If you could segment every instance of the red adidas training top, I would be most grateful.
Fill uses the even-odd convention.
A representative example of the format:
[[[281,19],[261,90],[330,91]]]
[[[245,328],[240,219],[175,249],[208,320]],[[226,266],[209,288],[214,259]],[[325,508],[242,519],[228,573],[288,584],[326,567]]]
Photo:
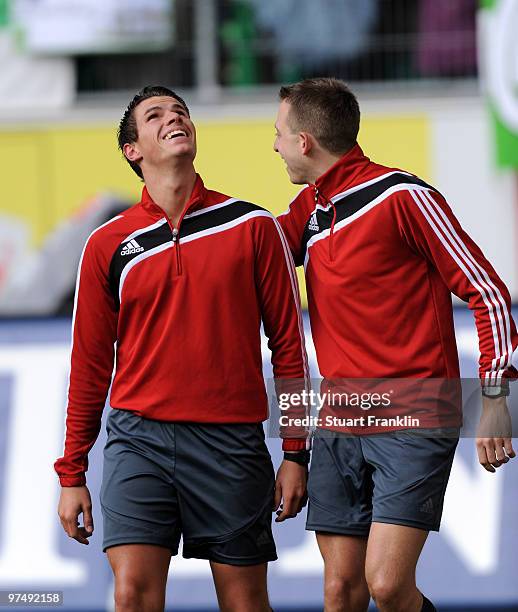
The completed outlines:
[[[311,328],[321,374],[327,379],[352,378],[454,378],[460,375],[454,331],[451,292],[468,303],[475,316],[480,348],[480,377],[485,385],[498,385],[502,377],[515,378],[518,374],[511,362],[518,338],[510,309],[510,296],[503,282],[477,246],[464,231],[441,194],[413,175],[370,162],[357,144],[312,185],[303,189],[290,205],[289,210],[278,218],[287,237],[297,265],[305,265]]]
[[[263,378],[260,338],[261,320],[269,340],[275,378],[303,378],[308,374],[296,277],[288,246],[276,219],[263,208],[206,189],[199,176],[176,230],[172,228],[163,210],[152,201],[145,187],[141,202],[101,226],[90,235],[82,255],[77,281],[64,456],[54,464],[62,486],[84,485],[87,456],[98,435],[102,412],[116,364],[110,399],[111,407],[132,411],[145,418],[181,422],[232,423],[259,422],[267,418],[267,400]],[[283,448],[293,450],[305,447],[305,440],[283,440]]]

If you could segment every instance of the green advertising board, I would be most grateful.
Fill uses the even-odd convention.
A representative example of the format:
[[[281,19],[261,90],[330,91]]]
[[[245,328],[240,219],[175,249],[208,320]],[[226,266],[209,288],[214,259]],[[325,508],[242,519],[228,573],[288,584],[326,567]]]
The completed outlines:
[[[518,0],[481,0],[480,23],[481,71],[485,82],[496,143],[497,162],[499,166],[509,168],[518,168]]]

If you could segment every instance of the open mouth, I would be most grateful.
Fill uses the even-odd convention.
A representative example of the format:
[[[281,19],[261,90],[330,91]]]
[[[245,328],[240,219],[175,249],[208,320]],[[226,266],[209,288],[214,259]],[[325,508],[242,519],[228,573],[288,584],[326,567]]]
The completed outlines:
[[[180,137],[187,137],[187,132],[184,130],[180,129],[176,129],[166,133],[166,135],[162,138],[165,140],[169,140]]]

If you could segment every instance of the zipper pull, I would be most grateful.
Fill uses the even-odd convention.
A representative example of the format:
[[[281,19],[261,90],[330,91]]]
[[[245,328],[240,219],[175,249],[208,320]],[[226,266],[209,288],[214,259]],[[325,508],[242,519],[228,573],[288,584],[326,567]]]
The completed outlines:
[[[182,269],[180,253],[179,236],[178,238],[179,232],[178,228],[173,228],[172,237],[173,246],[177,248],[175,248],[176,253],[177,269],[177,274],[180,275],[182,274]]]

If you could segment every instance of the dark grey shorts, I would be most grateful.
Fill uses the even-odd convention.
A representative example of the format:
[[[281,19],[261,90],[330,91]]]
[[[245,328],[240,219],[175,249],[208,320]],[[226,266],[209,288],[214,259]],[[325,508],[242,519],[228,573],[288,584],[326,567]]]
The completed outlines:
[[[170,548],[173,555],[178,553],[179,538],[183,536],[183,557],[201,558],[234,565],[252,565],[277,559],[271,526],[274,486],[274,472],[261,424],[210,424],[174,423],[144,419],[128,411],[112,409],[107,422],[108,439],[104,451],[104,465],[101,498],[104,531],[103,548],[130,543],[153,544]]]
[[[309,502],[306,529],[348,535],[368,535],[371,523],[376,522],[404,525],[430,531],[438,531],[442,514],[444,497],[458,440],[457,431],[450,437],[429,437],[405,431],[376,435],[354,437],[317,435],[314,440],[308,486]]]

